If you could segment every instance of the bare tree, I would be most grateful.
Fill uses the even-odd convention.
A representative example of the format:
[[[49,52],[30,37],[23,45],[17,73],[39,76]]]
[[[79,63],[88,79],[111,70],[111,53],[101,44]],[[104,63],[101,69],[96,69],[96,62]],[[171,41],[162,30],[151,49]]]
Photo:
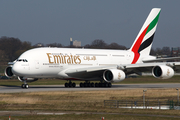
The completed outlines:
[[[91,48],[103,48],[107,47],[107,44],[102,40],[97,39],[93,41],[91,45]]]
[[[10,61],[14,61],[21,53],[30,48],[31,48],[31,44],[28,42],[21,42],[18,38],[8,37],[1,37],[0,40],[0,50],[4,51],[0,53],[4,53],[5,54],[7,59]],[[18,51],[22,50],[21,51],[22,51],[20,54],[20,51],[18,55],[16,52]]]
[[[59,43],[50,43],[52,44],[48,44],[45,46],[50,47],[63,47],[63,45]]]
[[[170,56],[171,55],[171,51],[169,47],[163,47],[162,50],[162,55],[165,55]]]
[[[120,45],[116,43],[111,43],[110,46],[109,44],[107,48],[110,49],[118,49],[123,50],[128,49],[124,46]]]

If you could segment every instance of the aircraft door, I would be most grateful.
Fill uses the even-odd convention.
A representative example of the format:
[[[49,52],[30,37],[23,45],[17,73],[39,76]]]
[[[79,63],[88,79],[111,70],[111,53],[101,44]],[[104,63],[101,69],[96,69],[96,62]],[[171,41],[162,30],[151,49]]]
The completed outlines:
[[[131,54],[128,53],[126,56],[127,63],[129,60],[130,62],[131,56]]]
[[[126,56],[127,63],[131,62],[133,55],[130,53],[129,52]]]
[[[35,60],[35,68],[38,69],[40,68],[40,65],[39,60]]]

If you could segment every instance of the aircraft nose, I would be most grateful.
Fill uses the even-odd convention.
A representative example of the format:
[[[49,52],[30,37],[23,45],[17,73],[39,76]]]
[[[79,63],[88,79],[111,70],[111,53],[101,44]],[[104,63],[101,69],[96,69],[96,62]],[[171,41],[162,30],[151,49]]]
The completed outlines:
[[[17,63],[15,63],[12,68],[12,71],[14,74],[19,76],[22,71],[20,65]]]

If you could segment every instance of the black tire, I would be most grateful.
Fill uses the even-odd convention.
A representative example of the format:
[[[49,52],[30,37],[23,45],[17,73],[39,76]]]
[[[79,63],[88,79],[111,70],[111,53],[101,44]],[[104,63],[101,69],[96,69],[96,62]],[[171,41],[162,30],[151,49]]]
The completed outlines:
[[[28,83],[27,85],[26,83],[25,88],[28,89],[29,87]]]
[[[104,83],[104,87],[108,87],[108,83]]]
[[[84,87],[84,85],[81,81],[80,86],[80,87]]]
[[[88,86],[87,83],[84,83],[84,87],[87,87]]]
[[[70,81],[69,86],[70,87],[72,87],[72,83]]]
[[[97,83],[95,83],[95,87],[99,87],[99,84]]]
[[[69,84],[67,83],[65,83],[65,87],[69,87]]]
[[[76,87],[76,83],[72,83],[72,87]]]
[[[90,84],[90,87],[94,87],[95,86],[93,82]]]
[[[21,88],[25,88],[25,84],[21,85],[24,87]]]
[[[98,83],[98,87],[102,87],[102,83]]]
[[[87,83],[87,87],[91,87],[91,84],[89,83]]]
[[[108,87],[112,87],[112,84],[110,83],[108,83]]]

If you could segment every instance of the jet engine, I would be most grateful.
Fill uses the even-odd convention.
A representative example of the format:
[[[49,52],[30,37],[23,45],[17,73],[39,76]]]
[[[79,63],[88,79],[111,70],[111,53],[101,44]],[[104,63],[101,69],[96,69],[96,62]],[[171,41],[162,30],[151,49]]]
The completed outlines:
[[[107,82],[119,82],[125,79],[126,75],[125,75],[124,71],[116,69],[107,69],[109,70],[105,70],[103,74],[103,79]]]
[[[156,66],[152,69],[152,73],[154,77],[162,79],[166,79],[170,78],[174,75],[174,71],[171,67],[164,65],[158,65],[160,66]]]
[[[18,80],[22,82],[26,81],[27,82],[33,82],[39,80],[36,78],[32,78],[22,77],[18,76]]]
[[[5,74],[8,78],[12,78],[14,74],[13,75],[12,68],[13,67],[9,66],[5,69]]]

